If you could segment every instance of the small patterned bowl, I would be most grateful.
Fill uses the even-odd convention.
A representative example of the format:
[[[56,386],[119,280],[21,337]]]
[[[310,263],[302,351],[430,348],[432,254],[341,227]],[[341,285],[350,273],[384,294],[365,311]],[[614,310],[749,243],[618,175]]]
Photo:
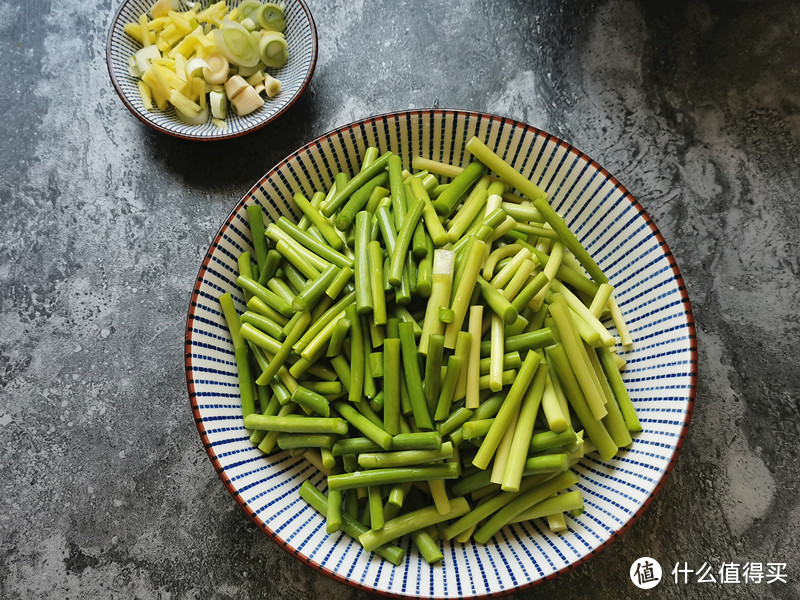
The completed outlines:
[[[248,516],[281,546],[308,565],[342,582],[392,596],[451,598],[484,597],[513,592],[554,577],[583,562],[615,540],[649,505],[674,463],[690,422],[696,389],[697,361],[694,321],[682,276],[668,247],[651,218],[621,183],[585,154],[553,136],[522,123],[487,114],[442,110],[415,110],[368,118],[332,131],[298,149],[268,172],[236,205],[217,233],[202,263],[191,297],[185,337],[185,366],[190,402],[202,442],[223,483]],[[339,166],[352,172],[369,144],[398,153],[408,168],[414,155],[465,165],[465,142],[475,134],[548,193],[554,205],[609,278],[636,345],[621,353],[629,362],[623,376],[644,429],[629,448],[607,463],[589,453],[576,468],[587,508],[579,518],[567,517],[569,532],[554,535],[539,520],[507,526],[486,545],[443,543],[444,563],[430,567],[406,541],[406,561],[397,567],[364,551],[345,534],[326,535],[323,517],[299,498],[297,491],[304,479],[324,487],[325,477],[301,457],[293,458],[286,452],[265,456],[251,444],[243,427],[233,347],[216,299],[229,290],[244,311],[242,298],[235,285],[238,253],[252,249],[246,211],[247,205],[260,204],[272,220],[284,214],[296,219],[299,213],[291,198],[295,190],[309,195],[330,185]]]
[[[281,69],[270,69],[269,73],[282,82],[282,90],[276,97],[266,100],[264,105],[256,111],[244,116],[238,116],[232,109],[226,119],[227,127],[223,129],[217,127],[209,121],[201,125],[189,125],[180,120],[171,105],[164,111],[155,110],[149,111],[144,108],[135,80],[128,72],[128,60],[142,45],[123,31],[125,24],[137,22],[140,15],[148,12],[155,0],[125,0],[114,17],[108,37],[106,51],[107,65],[113,86],[125,105],[139,120],[157,130],[179,138],[205,141],[227,139],[241,136],[264,126],[285,112],[307,88],[316,66],[318,47],[316,26],[310,11],[303,0],[284,0],[287,26],[285,33],[289,51],[289,59]],[[227,0],[227,5],[232,8],[239,4],[239,0]]]

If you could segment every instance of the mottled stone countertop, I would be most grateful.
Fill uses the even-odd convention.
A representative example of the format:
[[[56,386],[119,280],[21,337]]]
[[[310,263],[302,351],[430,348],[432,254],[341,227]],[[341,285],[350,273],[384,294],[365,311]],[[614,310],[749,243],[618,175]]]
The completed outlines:
[[[518,598],[797,598],[800,594],[800,520],[798,448],[800,425],[800,5],[795,2],[465,0],[458,2],[308,0],[319,30],[319,63],[308,91],[278,122],[242,139],[209,145],[175,140],[146,128],[127,111],[111,87],[105,64],[105,38],[119,0],[11,0],[0,3],[0,138],[0,561],[0,598],[366,598],[370,595],[333,581],[291,558],[252,524],[222,486],[203,449],[189,409],[181,354],[189,294],[206,246],[233,205],[268,168],[301,144],[337,126],[373,114],[413,107],[463,108],[492,112],[530,123],[573,143],[616,175],[652,215],[670,246],[686,281],[697,323],[700,373],[694,417],[683,450],[659,496],[619,541],[571,573],[514,596]],[[706,562],[718,572],[723,563],[786,562],[786,583],[675,584],[670,575],[652,592],[639,591],[630,582],[628,568],[639,556],[655,556],[669,571],[679,560],[696,569]]]

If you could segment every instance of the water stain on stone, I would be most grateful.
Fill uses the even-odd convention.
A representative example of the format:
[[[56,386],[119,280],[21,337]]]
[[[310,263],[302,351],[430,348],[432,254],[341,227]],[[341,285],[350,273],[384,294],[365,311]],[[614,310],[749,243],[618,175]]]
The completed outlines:
[[[80,574],[88,568],[95,567],[100,563],[99,559],[86,553],[73,542],[68,542],[67,547],[67,555],[64,560],[67,572],[72,573]]]
[[[5,387],[15,378],[28,369],[32,361],[32,356],[22,356],[12,357],[4,352],[0,354],[0,387]]]

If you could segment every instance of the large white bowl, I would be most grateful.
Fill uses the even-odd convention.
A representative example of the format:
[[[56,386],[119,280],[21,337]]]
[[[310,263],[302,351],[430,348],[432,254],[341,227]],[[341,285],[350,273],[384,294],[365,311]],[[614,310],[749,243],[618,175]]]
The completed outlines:
[[[171,105],[165,111],[145,109],[134,78],[128,74],[128,60],[142,45],[123,31],[127,23],[136,23],[141,15],[149,11],[155,0],[124,0],[112,22],[107,41],[106,55],[108,69],[112,83],[121,100],[134,116],[150,127],[176,137],[204,141],[227,139],[240,136],[263,127],[285,112],[299,97],[308,86],[316,66],[318,45],[316,27],[310,11],[303,0],[284,0],[287,27],[285,33],[289,55],[287,63],[281,68],[267,70],[271,75],[281,81],[282,91],[272,99],[267,99],[261,108],[245,116],[238,116],[234,110],[229,111],[225,129],[218,128],[209,121],[200,125],[189,125],[179,119]],[[226,0],[230,9],[239,4],[241,0]]]
[[[687,293],[675,260],[651,218],[620,182],[582,152],[553,136],[525,124],[493,115],[445,110],[414,110],[368,118],[332,131],[298,149],[268,172],[239,202],[222,225],[203,260],[191,297],[185,340],[185,366],[191,406],[203,444],[227,489],[250,517],[279,544],[305,563],[336,579],[355,586],[397,596],[459,598],[504,594],[552,578],[591,557],[618,537],[647,507],[674,463],[690,422],[696,388],[697,362],[694,321]],[[323,518],[298,497],[297,490],[305,478],[324,488],[324,476],[302,458],[291,458],[287,451],[266,457],[251,444],[243,426],[233,348],[216,299],[224,291],[232,292],[243,311],[242,298],[235,286],[238,254],[252,249],[245,206],[260,203],[270,218],[299,216],[290,198],[297,190],[309,197],[315,190],[328,188],[340,166],[353,172],[368,145],[400,154],[407,168],[414,155],[465,165],[465,142],[475,134],[551,195],[553,204],[610,279],[635,342],[634,350],[622,353],[629,362],[624,378],[644,429],[631,446],[607,463],[591,453],[576,467],[587,510],[578,518],[567,517],[569,532],[553,535],[538,521],[507,526],[486,545],[443,543],[444,563],[430,567],[407,542],[407,559],[399,568],[362,550],[346,534],[326,535]]]

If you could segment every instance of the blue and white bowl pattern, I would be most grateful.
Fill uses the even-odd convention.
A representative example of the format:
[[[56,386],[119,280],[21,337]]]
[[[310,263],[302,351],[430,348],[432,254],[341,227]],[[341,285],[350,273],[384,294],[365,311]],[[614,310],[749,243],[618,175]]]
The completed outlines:
[[[165,111],[155,110],[149,111],[144,108],[135,79],[128,74],[128,58],[142,47],[137,41],[123,31],[127,23],[137,23],[140,15],[148,12],[155,0],[127,0],[122,4],[112,24],[107,43],[107,64],[113,85],[123,102],[138,119],[158,130],[177,137],[198,140],[216,140],[237,137],[262,127],[286,111],[308,86],[316,66],[318,45],[316,27],[310,11],[303,0],[288,0],[284,1],[287,26],[285,33],[289,51],[289,60],[281,69],[268,69],[269,74],[281,81],[282,91],[272,99],[267,98],[263,106],[251,114],[239,117],[232,108],[225,120],[227,125],[225,129],[218,128],[209,121],[201,125],[189,125],[179,119],[171,105]],[[239,0],[228,0],[227,5],[232,8],[239,4]]]
[[[676,460],[691,417],[696,388],[697,356],[694,322],[684,282],[668,246],[645,210],[616,179],[583,153],[551,135],[527,125],[493,115],[445,110],[416,110],[373,117],[337,129],[305,145],[273,168],[247,193],[225,221],[204,258],[192,294],[187,323],[185,346],[186,375],[192,409],[203,443],[224,484],[246,513],[273,539],[304,562],[330,576],[354,586],[394,596],[458,598],[500,595],[549,579],[588,559],[622,533],[646,508]],[[306,478],[325,489],[325,477],[302,458],[291,458],[286,451],[266,457],[251,444],[243,427],[233,348],[216,299],[221,292],[232,291],[239,310],[244,310],[243,298],[236,288],[237,255],[252,248],[245,206],[259,203],[273,220],[284,214],[296,220],[299,212],[290,199],[297,190],[309,197],[314,191],[329,188],[337,170],[355,171],[367,145],[399,153],[407,169],[414,155],[466,165],[465,142],[475,134],[550,194],[553,204],[610,279],[636,345],[629,351],[619,350],[629,363],[623,375],[644,429],[629,448],[607,463],[591,453],[576,467],[587,510],[579,517],[566,516],[569,532],[552,534],[544,523],[536,521],[507,526],[486,545],[443,543],[444,563],[429,567],[406,539],[406,560],[399,568],[365,551],[346,534],[326,535],[323,517],[298,497],[298,488]]]

